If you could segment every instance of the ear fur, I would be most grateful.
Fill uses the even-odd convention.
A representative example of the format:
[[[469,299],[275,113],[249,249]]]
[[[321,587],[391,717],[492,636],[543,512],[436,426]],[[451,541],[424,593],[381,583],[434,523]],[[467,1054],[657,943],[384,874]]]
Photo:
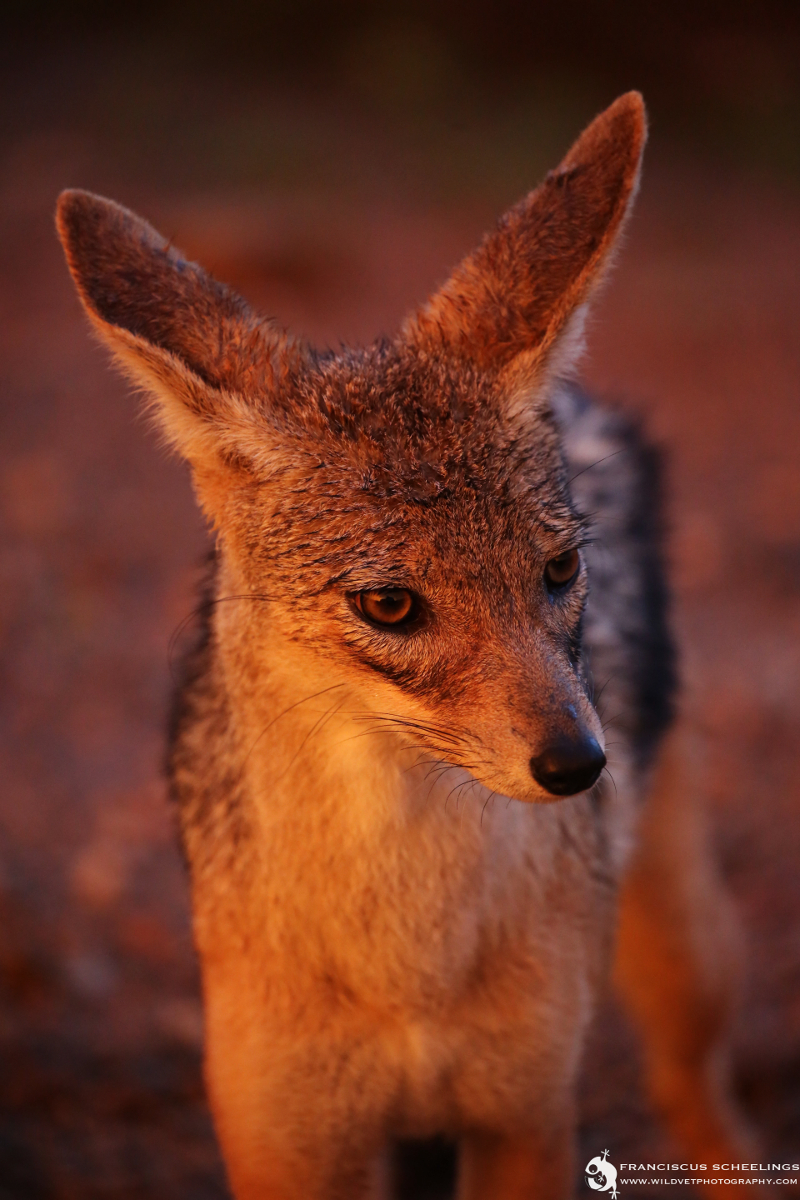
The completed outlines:
[[[146,222],[118,204],[81,190],[63,191],[57,205],[57,228],[77,290],[95,329],[114,352],[125,369],[155,397],[154,411],[170,442],[197,467],[269,456],[265,408],[276,387],[276,376],[288,368],[289,350],[287,340],[273,324],[258,318],[239,295],[215,281],[197,265],[188,261]]]
[[[488,372],[502,372],[510,384],[529,387],[543,374],[559,374],[579,352],[584,306],[608,265],[637,190],[646,132],[646,115],[641,94],[633,91],[622,96],[587,127],[556,170],[550,172],[541,185],[502,218],[476,251],[463,261],[445,285],[405,326],[405,337],[420,348],[441,349]]]

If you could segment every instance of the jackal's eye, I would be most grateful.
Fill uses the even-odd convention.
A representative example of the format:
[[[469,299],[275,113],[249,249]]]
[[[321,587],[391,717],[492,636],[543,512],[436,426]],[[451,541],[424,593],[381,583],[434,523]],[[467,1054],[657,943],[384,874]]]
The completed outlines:
[[[579,553],[577,549],[571,549],[551,559],[546,565],[544,574],[546,585],[550,591],[563,589],[572,582],[577,574],[580,563]]]
[[[357,592],[352,598],[356,608],[369,622],[382,627],[397,628],[410,624],[418,614],[418,604],[414,595],[409,590],[398,588],[380,588]]]

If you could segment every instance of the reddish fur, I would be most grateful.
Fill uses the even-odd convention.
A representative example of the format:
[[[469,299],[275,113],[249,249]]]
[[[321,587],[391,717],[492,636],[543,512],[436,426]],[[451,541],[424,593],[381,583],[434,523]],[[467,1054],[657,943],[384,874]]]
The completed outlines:
[[[66,192],[59,200],[58,227],[81,298],[94,325],[132,375],[149,390],[166,436],[191,463],[200,501],[218,529],[218,565],[208,635],[189,670],[172,753],[172,786],[181,806],[206,1004],[208,1088],[233,1187],[239,1200],[344,1200],[382,1194],[382,1148],[393,1135],[444,1131],[462,1139],[461,1200],[556,1199],[570,1195],[576,1076],[584,1032],[609,967],[616,893],[648,774],[636,744],[636,690],[626,676],[611,685],[628,710],[615,760],[616,784],[557,803],[532,777],[529,758],[557,737],[585,728],[602,737],[580,651],[580,623],[587,595],[586,563],[568,593],[554,600],[542,583],[547,560],[580,543],[585,525],[571,498],[557,413],[561,375],[571,368],[577,317],[610,261],[637,187],[646,127],[642,100],[631,92],[596,119],[546,181],[510,213],[396,337],[366,349],[322,357],[292,342],[126,210],[84,192]],[[697,931],[719,929],[719,895],[695,822],[673,823],[661,788],[624,894],[622,976],[649,1037],[655,1096],[697,1157],[735,1145],[738,1129],[718,1065],[724,1051],[725,955],[713,979],[694,951]],[[374,631],[361,621],[347,593],[388,583],[417,591],[429,606],[430,622],[408,638]],[[641,578],[635,547],[619,548],[620,594],[606,612],[624,675],[634,676],[622,627],[639,647]],[[477,789],[478,815],[447,808],[457,788]],[[665,947],[676,969],[665,979],[653,949]],[[655,869],[682,916],[650,886]],[[624,465],[613,479],[625,514]]]
[[[622,96],[588,127],[556,170],[550,172],[542,184],[505,215],[479,248],[456,269],[446,285],[408,326],[411,339],[429,345],[440,341],[455,357],[475,362],[481,369],[501,368],[522,352],[533,351],[542,360],[570,316],[588,298],[617,239],[636,193],[646,133],[645,111],[638,92]]]

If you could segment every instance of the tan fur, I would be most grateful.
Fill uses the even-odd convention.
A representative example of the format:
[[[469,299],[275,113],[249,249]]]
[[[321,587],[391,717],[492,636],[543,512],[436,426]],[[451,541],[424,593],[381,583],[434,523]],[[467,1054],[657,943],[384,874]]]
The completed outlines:
[[[609,970],[617,890],[649,772],[631,685],[614,683],[630,713],[612,758],[614,780],[558,802],[533,776],[529,760],[562,738],[603,738],[579,637],[591,573],[589,548],[570,590],[549,596],[543,581],[546,563],[582,541],[587,527],[571,496],[562,440],[568,406],[555,400],[578,351],[583,308],[607,266],[636,190],[646,126],[641,98],[632,92],[598,117],[541,187],[516,207],[396,338],[363,350],[321,357],[289,340],[123,208],[80,192],[62,195],[57,223],[80,295],[97,330],[151,396],[167,437],[191,463],[199,498],[219,533],[207,639],[190,662],[172,750],[172,787],[181,807],[206,1008],[206,1076],[216,1124],[237,1200],[350,1200],[384,1193],[389,1139],[443,1133],[462,1140],[461,1200],[567,1197],[572,1187],[576,1076],[586,1029]],[[681,929],[702,930],[717,907],[717,889],[691,828],[673,834],[665,802],[654,809],[625,893],[623,977],[652,1043],[656,1096],[695,1153],[735,1144],[723,1085],[695,1090],[722,1043],[724,958],[716,992],[690,936],[676,938],[682,1012],[661,1020],[676,981],[656,969],[651,951],[673,916],[647,883],[655,863],[685,916]],[[424,597],[425,624],[402,635],[368,627],[351,601],[360,591],[391,584]],[[633,634],[610,606],[607,625],[623,653]],[[617,603],[638,604],[635,560]],[[688,862],[692,881],[684,885],[676,862]]]

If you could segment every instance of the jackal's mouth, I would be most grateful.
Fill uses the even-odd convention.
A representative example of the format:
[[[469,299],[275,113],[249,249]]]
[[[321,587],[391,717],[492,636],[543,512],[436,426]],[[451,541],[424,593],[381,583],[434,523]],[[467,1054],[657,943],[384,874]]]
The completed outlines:
[[[496,765],[477,736],[467,737],[444,725],[388,712],[367,712],[353,716],[354,720],[364,727],[365,734],[395,736],[403,749],[414,755],[405,769],[409,772],[419,768],[434,778],[449,771],[461,770],[469,774],[474,783],[490,790],[492,785],[483,777],[492,772]]]
[[[389,712],[364,712],[353,717],[363,727],[365,735],[396,737],[402,749],[415,755],[404,771],[419,771],[431,790],[451,774],[449,794],[458,793],[467,787],[479,788],[491,796],[499,795],[525,803],[551,803],[587,792],[597,785],[607,761],[603,747],[589,729],[574,730],[570,736],[563,733],[551,737],[542,749],[527,759],[521,758],[515,770],[499,766],[497,757],[477,734],[466,736],[445,725]],[[459,781],[458,771],[466,777]]]
[[[402,742],[405,749],[417,749],[435,754],[446,760],[452,760],[452,765],[464,766],[469,769],[467,763],[468,753],[473,747],[474,741],[445,726],[399,715],[391,712],[372,711],[354,715],[354,719],[359,723],[372,727],[372,732],[382,732],[388,735],[393,733]]]

